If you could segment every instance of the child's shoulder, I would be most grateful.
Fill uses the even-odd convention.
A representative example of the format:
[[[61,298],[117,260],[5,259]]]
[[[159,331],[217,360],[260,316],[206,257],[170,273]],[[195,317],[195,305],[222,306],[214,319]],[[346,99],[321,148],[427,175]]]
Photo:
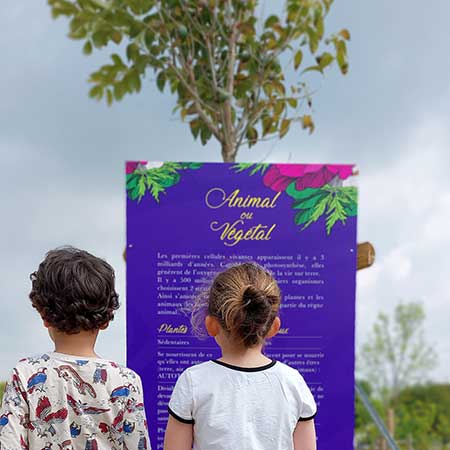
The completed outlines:
[[[117,371],[123,378],[127,378],[130,381],[134,382],[141,383],[141,379],[137,372],[136,372],[132,369],[122,364],[116,363],[118,362],[108,360],[107,362],[113,370]]]
[[[19,372],[29,372],[29,371],[33,372],[43,367],[47,366],[51,358],[48,353],[39,353],[31,356],[20,358],[12,370]]]
[[[185,369],[182,373],[184,376],[197,377],[201,377],[212,370],[214,368],[215,364],[211,361],[205,361],[191,366]]]
[[[277,361],[275,365],[274,364],[274,369],[275,369],[285,377],[295,381],[296,381],[303,378],[299,371],[295,368],[287,364],[280,361]]]

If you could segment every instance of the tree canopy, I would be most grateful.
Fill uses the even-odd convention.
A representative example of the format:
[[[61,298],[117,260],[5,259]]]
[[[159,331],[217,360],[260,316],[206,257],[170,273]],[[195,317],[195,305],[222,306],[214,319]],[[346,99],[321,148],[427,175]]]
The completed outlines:
[[[140,91],[144,80],[151,71],[159,91],[169,90],[176,98],[175,109],[189,125],[192,135],[204,145],[213,137],[220,143],[223,161],[234,161],[241,145],[251,146],[268,137],[285,137],[294,122],[313,132],[314,124],[310,110],[313,95],[305,82],[305,73],[312,72],[322,73],[335,61],[343,75],[348,71],[347,42],[351,35],[346,28],[325,37],[325,20],[334,0],[286,0],[283,16],[271,15],[259,17],[258,0],[48,0],[54,17],[65,16],[70,19],[70,38],[84,41],[83,51],[87,54],[112,44],[117,46],[117,51],[111,54],[111,61],[92,73],[90,96],[98,100],[105,99],[108,104],[122,99],[125,95]]]
[[[368,339],[361,349],[359,361],[359,368],[364,376],[368,380],[375,391],[383,400],[385,404],[395,403],[399,393],[403,388],[416,383],[424,383],[427,379],[428,371],[435,367],[437,363],[437,356],[431,345],[425,341],[424,330],[425,313],[421,303],[413,302],[409,303],[400,303],[396,307],[392,318],[383,313],[379,314]]]

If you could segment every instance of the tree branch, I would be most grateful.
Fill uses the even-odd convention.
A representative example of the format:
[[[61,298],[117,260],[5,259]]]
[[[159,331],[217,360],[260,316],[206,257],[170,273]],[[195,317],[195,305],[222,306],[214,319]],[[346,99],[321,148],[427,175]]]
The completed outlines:
[[[227,70],[226,83],[225,89],[228,96],[224,103],[224,120],[225,118],[224,127],[225,125],[224,135],[228,150],[233,158],[234,158],[237,152],[235,138],[235,130],[233,125],[232,112],[232,103],[234,84],[234,68],[236,60],[236,45],[238,34],[238,28],[239,20],[231,22],[232,16],[232,1],[228,0],[227,4],[228,8],[228,13],[230,14],[231,32],[228,43],[228,49],[229,53]]]
[[[190,61],[186,61],[186,60],[181,53],[176,53],[172,46],[169,46],[169,51],[172,56],[172,62],[170,63],[170,67],[175,73],[177,77],[183,85],[189,92],[193,98],[194,106],[197,113],[209,130],[216,138],[220,142],[224,141],[219,129],[208,116],[204,108],[208,109],[215,114],[216,110],[204,102],[201,98],[196,88],[197,84],[192,67],[192,63],[196,57],[193,45],[191,45],[190,52]],[[202,35],[201,26],[192,19],[191,12],[187,10],[182,3],[182,8],[193,26]],[[217,89],[217,85],[213,66],[211,66],[211,73],[213,89]],[[188,75],[188,81],[177,67],[177,60],[178,60],[183,69]],[[202,42],[197,39],[191,34],[191,38],[209,51],[209,48]],[[175,19],[167,12],[167,16],[175,25],[179,25]],[[158,12],[162,20],[163,19],[161,9]],[[170,35],[168,39],[170,40]]]
[[[190,83],[185,83],[185,87],[190,91],[194,98],[194,103],[196,110],[198,114],[205,123],[205,124],[213,135],[220,141],[218,142],[223,142],[223,137],[220,132],[220,131],[217,127],[208,116],[206,112],[203,109],[201,105],[201,101],[199,97],[197,91],[194,95],[192,92],[191,86],[195,86],[196,82],[194,73],[192,69],[192,65],[186,62],[186,64],[184,67],[187,72],[189,77]]]

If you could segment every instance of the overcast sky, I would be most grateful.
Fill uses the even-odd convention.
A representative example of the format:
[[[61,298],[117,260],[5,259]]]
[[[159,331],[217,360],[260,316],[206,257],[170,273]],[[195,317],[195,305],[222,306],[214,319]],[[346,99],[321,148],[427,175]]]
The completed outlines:
[[[433,380],[450,381],[450,297],[449,288],[450,258],[450,191],[448,171],[450,164],[450,60],[448,56],[450,3],[445,1],[391,0],[345,0],[336,1],[326,26],[330,31],[348,27],[351,33],[349,74],[344,78],[335,69],[327,74],[314,101],[316,132],[311,136],[297,128],[282,141],[268,143],[240,152],[241,161],[344,163],[356,163],[360,169],[359,242],[370,240],[378,250],[375,266],[358,274],[357,301],[357,344],[363,342],[378,311],[391,312],[397,301],[423,301],[426,312],[426,336],[439,353],[440,366],[428,376]],[[1,337],[0,380],[20,357],[51,348],[48,338],[27,298],[30,286],[28,277],[49,249],[64,244],[79,246],[108,259],[117,270],[119,292],[124,301],[125,271],[122,255],[125,239],[123,168],[125,159],[220,161],[219,148],[213,143],[205,148],[192,140],[186,125],[170,114],[175,102],[170,96],[159,94],[148,79],[142,92],[110,108],[88,99],[87,75],[108,59],[106,51],[87,58],[81,51],[81,42],[68,40],[65,20],[52,21],[45,0],[2,0],[0,4],[0,151],[2,207],[0,226],[0,271]],[[123,307],[116,319],[100,339],[99,353],[125,362],[125,324]]]

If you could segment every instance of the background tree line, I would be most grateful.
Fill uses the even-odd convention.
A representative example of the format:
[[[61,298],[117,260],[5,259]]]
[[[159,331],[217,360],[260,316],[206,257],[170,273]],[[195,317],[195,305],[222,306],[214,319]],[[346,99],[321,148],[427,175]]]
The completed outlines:
[[[407,304],[401,303],[397,305],[392,317],[380,312],[367,339],[361,348],[357,359],[358,373],[362,387],[371,400],[373,405],[389,428],[399,446],[405,450],[441,450],[450,448],[450,384],[434,384],[429,382],[428,372],[436,366],[438,358],[432,346],[426,342],[424,334],[425,313],[421,303],[412,302]],[[385,443],[359,398],[356,398],[355,436],[356,440],[356,449],[383,450],[387,448]]]

